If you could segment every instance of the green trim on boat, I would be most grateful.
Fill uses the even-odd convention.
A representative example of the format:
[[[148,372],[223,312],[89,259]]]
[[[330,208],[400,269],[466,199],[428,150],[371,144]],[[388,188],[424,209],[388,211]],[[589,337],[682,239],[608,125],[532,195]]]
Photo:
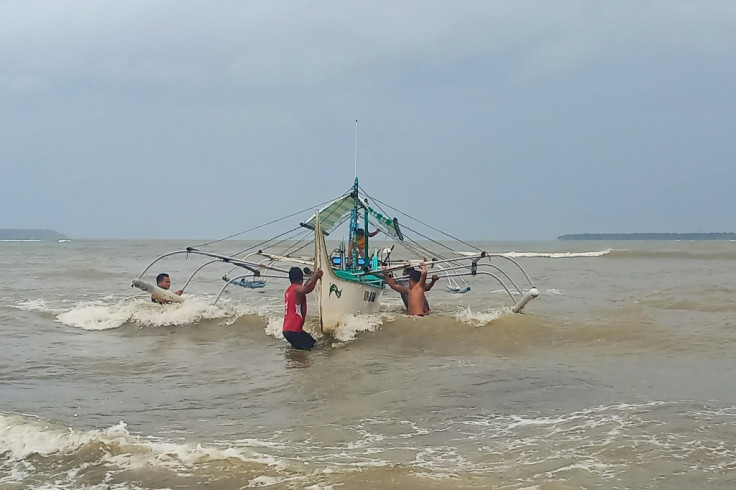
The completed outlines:
[[[383,288],[384,286],[384,282],[382,278],[374,275],[362,275],[364,274],[356,275],[352,271],[343,270],[333,270],[332,272],[338,277],[343,280],[360,283],[364,283],[373,286]]]

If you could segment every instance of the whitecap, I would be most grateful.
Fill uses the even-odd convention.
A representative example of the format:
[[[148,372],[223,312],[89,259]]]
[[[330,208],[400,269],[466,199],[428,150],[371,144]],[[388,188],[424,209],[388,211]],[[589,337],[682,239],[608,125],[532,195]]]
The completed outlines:
[[[473,312],[470,307],[458,309],[454,315],[455,320],[462,323],[477,327],[486,325],[502,316],[511,312],[511,309],[507,307],[498,307],[485,312]]]
[[[613,252],[613,249],[605,249],[607,250],[582,252],[511,252],[503,253],[502,256],[513,258],[526,257],[535,258],[533,257],[548,258],[568,258],[591,257],[598,257],[607,255]]]
[[[259,315],[268,314],[268,307],[263,305],[249,306],[241,303],[223,302],[213,305],[207,300],[199,297],[189,297],[185,302],[160,305],[145,299],[128,299],[115,302],[109,301],[98,301],[81,303],[71,309],[57,315],[56,320],[65,325],[86,330],[104,330],[117,328],[127,323],[134,323],[144,327],[157,327],[195,324],[205,320],[223,319],[226,325],[231,325],[241,316],[251,314]]]

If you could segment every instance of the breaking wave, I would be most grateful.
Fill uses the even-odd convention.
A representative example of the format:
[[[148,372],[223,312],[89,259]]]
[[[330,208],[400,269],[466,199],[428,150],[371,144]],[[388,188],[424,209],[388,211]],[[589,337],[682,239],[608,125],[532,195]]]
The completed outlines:
[[[145,475],[142,488],[154,488],[155,482],[162,477],[169,477],[186,485],[194,470],[214,464],[232,461],[255,477],[272,475],[275,479],[279,472],[268,469],[277,466],[277,462],[273,457],[264,455],[245,447],[220,447],[195,443],[174,443],[151,437],[147,438],[131,435],[123,421],[105,429],[81,431],[59,426],[17,415],[0,415],[0,468],[5,476],[0,477],[0,484],[41,483],[49,488],[79,488],[79,483],[88,483],[80,488],[131,488],[128,484],[114,485],[115,480],[133,473]]]
[[[557,259],[562,258],[600,257],[613,253],[613,248],[600,251],[574,252],[508,252],[501,255],[512,258],[553,258]]]
[[[716,251],[710,250],[706,250],[695,252],[679,250],[615,250],[610,253],[610,258],[647,259],[696,259],[719,260],[736,260],[736,248],[733,250],[722,250]]]
[[[654,467],[664,464],[681,469],[662,480],[663,486],[677,487],[707,478],[718,487],[732,475],[736,450],[721,439],[722,434],[733,434],[736,406],[709,406],[686,401],[654,401],[639,403],[613,403],[545,413],[533,409],[512,413],[476,408],[457,408],[442,420],[443,428],[439,437],[426,420],[411,420],[389,413],[360,419],[345,425],[345,436],[337,440],[314,438],[299,440],[284,434],[222,442],[168,440],[158,437],[131,434],[123,421],[103,429],[80,430],[20,415],[0,414],[0,485],[22,485],[26,488],[162,488],[282,486],[292,488],[383,487],[392,481],[396,487],[422,488],[449,478],[447,487],[490,486],[518,487],[520,482],[530,488],[547,479],[580,479],[581,475],[596,486],[612,486],[635,463]],[[681,431],[682,427],[700,427],[705,420],[711,431]],[[461,451],[470,441],[473,451]],[[477,475],[490,475],[478,481]]]
[[[82,303],[69,310],[57,314],[56,320],[65,325],[86,330],[105,330],[118,328],[126,324],[135,324],[142,327],[158,327],[196,324],[206,320],[223,320],[226,325],[230,325],[244,315],[256,315],[268,317],[274,310],[267,305],[246,305],[241,303],[223,302],[213,305],[203,298],[193,297],[182,303],[162,305],[156,304],[146,299],[133,299],[121,300],[111,304],[107,302],[97,301]]]

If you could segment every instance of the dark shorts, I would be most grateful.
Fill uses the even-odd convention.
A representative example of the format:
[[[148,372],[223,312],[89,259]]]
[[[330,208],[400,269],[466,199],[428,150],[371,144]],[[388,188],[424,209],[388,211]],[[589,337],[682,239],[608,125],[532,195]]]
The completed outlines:
[[[311,350],[317,341],[311,336],[311,335],[304,331],[294,332],[296,331],[283,331],[284,338],[296,349],[303,350]]]

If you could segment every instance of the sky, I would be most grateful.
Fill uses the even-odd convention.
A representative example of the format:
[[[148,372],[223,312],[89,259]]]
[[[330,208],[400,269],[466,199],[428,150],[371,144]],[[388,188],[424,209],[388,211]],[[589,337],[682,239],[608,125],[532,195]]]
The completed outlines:
[[[522,0],[506,1],[388,0],[238,1],[140,0],[0,0],[0,228],[51,228],[74,238],[219,238],[338,197],[352,185],[356,169],[355,133],[358,119],[357,169],[361,186],[373,196],[452,235],[477,240],[551,240],[568,233],[736,232],[736,2],[729,0]]]

